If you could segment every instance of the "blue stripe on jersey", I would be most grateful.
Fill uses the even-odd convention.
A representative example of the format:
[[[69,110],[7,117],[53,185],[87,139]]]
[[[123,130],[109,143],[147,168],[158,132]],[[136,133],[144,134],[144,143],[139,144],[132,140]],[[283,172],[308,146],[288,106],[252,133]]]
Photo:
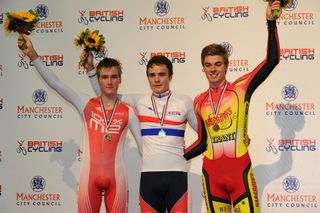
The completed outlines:
[[[184,132],[184,130],[170,129],[166,128],[162,128],[162,130],[164,130],[165,131],[167,136],[171,136],[184,137],[185,130]],[[158,135],[160,130],[161,130],[161,128],[154,128],[150,129],[141,129],[141,135],[144,136]]]

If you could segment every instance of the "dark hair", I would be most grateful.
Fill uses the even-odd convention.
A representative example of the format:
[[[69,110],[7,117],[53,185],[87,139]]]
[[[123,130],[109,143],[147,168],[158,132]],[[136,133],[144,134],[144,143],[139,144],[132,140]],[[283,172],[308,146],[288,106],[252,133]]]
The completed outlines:
[[[99,62],[96,69],[97,71],[97,76],[99,80],[100,76],[100,72],[101,68],[105,67],[106,68],[117,67],[118,69],[118,73],[120,78],[121,78],[122,70],[122,68],[120,62],[116,59],[105,57],[107,58],[105,58]]]
[[[148,77],[148,69],[154,65],[164,65],[168,68],[169,74],[169,76],[172,76],[173,74],[173,66],[171,61],[166,57],[162,55],[155,55],[157,56],[153,56],[149,61],[146,68],[146,73]]]
[[[208,45],[202,49],[201,56],[201,62],[203,66],[204,64],[204,60],[206,56],[212,56],[217,55],[222,56],[224,60],[224,64],[227,65],[229,64],[228,55],[228,53],[226,49],[221,45],[213,43],[213,44]]]

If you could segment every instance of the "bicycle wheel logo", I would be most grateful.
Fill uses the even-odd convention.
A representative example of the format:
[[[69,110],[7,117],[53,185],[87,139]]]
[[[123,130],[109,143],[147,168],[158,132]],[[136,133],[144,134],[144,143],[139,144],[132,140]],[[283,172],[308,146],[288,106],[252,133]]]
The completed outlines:
[[[78,23],[82,24],[83,22],[84,25],[88,25],[89,24],[89,20],[88,19],[85,15],[86,14],[86,10],[81,10],[83,11],[79,11],[80,17],[78,19]]]
[[[140,55],[139,65],[143,65],[147,66],[148,62],[147,56],[147,52],[141,52],[139,53]]]
[[[20,66],[20,68],[23,67],[24,69],[28,69],[29,67],[29,66],[28,62],[24,60],[25,56],[24,54],[19,54],[18,57],[19,55],[19,60],[17,64],[19,68]]]
[[[18,140],[17,142],[19,146],[16,148],[16,152],[19,154],[27,155],[27,150],[23,145],[23,143],[26,141],[22,140]]]

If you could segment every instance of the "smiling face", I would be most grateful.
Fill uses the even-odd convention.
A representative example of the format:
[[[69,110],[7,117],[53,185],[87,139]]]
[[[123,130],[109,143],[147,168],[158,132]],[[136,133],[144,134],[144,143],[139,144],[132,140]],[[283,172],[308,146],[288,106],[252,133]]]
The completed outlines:
[[[217,88],[219,87],[225,82],[226,78],[226,73],[228,66],[226,65],[223,57],[219,55],[209,55],[204,57],[203,66],[203,70],[209,82],[211,88]]]
[[[149,83],[151,89],[154,93],[159,94],[163,93],[169,90],[170,88],[170,82],[172,78],[172,74],[170,77],[169,72],[169,71],[166,65],[162,64],[158,65],[154,64],[152,66],[148,68],[147,73],[147,75]]]
[[[101,91],[102,94],[108,96],[112,96],[117,95],[117,93],[121,80],[119,73],[119,68],[114,66],[112,67],[102,67],[100,70],[100,74],[98,80],[98,81]]]

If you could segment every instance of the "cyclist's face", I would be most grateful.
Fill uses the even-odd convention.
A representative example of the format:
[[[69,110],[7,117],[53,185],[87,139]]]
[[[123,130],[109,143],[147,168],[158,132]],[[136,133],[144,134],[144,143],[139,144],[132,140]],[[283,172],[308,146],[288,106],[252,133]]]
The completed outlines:
[[[170,82],[172,78],[172,76],[169,76],[169,71],[166,65],[156,65],[154,64],[148,69],[147,74],[148,79],[150,87],[154,93],[160,94],[169,90],[170,88]]]
[[[107,95],[116,95],[118,90],[118,88],[121,82],[121,79],[119,75],[119,71],[117,67],[102,67],[100,70],[100,76],[98,80],[99,84],[102,94]]]
[[[218,55],[214,55],[212,56],[206,56],[204,59],[203,71],[204,71],[211,87],[214,88],[216,88],[222,85],[226,79],[226,76],[227,66],[225,65],[223,57]]]

